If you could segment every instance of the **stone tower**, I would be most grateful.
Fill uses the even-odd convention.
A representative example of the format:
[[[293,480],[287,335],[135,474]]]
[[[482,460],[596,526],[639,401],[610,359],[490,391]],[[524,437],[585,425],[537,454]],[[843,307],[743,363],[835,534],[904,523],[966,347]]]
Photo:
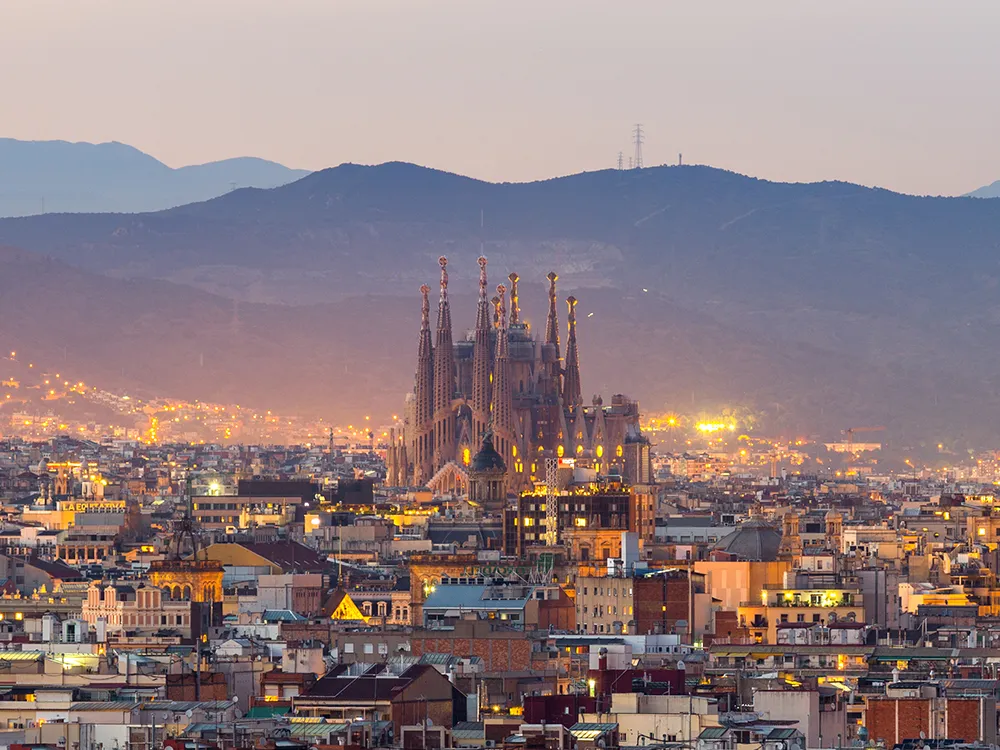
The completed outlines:
[[[490,418],[491,384],[493,356],[491,349],[491,333],[490,302],[487,296],[487,259],[481,256],[478,260],[480,269],[479,292],[475,330],[471,403],[473,432],[473,441],[479,441],[486,431]]]
[[[469,499],[478,504],[489,514],[501,513],[506,503],[507,487],[506,475],[507,467],[503,458],[495,449],[492,430],[488,428],[483,434],[481,447],[472,459],[469,469]]]
[[[788,511],[783,518],[783,530],[779,554],[783,556],[791,556],[793,557],[802,555],[803,547],[800,532],[799,514],[794,511]]]
[[[455,394],[456,377],[451,316],[448,289],[447,257],[441,256],[439,260],[441,271],[439,304],[435,348],[434,347],[433,406],[434,411],[433,424],[434,451],[433,458],[434,471],[438,470],[448,462],[455,459],[456,445],[455,427],[456,423],[452,402]]]
[[[198,558],[201,551],[200,539],[189,509],[180,521],[176,521],[174,530],[165,559],[152,562],[147,575],[152,585],[162,590],[163,600],[191,601],[210,605],[222,601],[223,565],[219,561]],[[190,502],[190,486],[187,494]],[[205,612],[210,618],[210,609]]]
[[[495,447],[509,467],[513,464],[510,460],[516,442],[514,430],[512,395],[509,368],[508,332],[505,295],[506,289],[502,284],[497,286],[497,294],[500,300],[498,309],[500,326],[497,337],[492,396],[492,422],[495,435]]]
[[[843,527],[843,516],[835,510],[830,510],[825,517],[825,528],[826,545],[827,549],[835,553],[835,557],[841,553],[842,549]]]
[[[582,404],[580,369],[576,331],[576,316],[575,309],[577,302],[575,297],[571,296],[567,298],[568,312],[568,334],[566,354],[565,377],[563,385],[563,402],[566,409],[572,411]]]
[[[548,374],[549,379],[552,384],[551,388],[557,400],[562,395],[561,358],[558,327],[556,283],[558,276],[555,272],[551,272],[546,276],[549,282],[548,301],[549,305],[546,323],[546,330],[544,344],[554,347],[554,361]]]
[[[509,327],[517,326],[520,322],[519,297],[518,289],[519,275],[515,272],[511,272],[508,277],[510,284],[510,304]]]
[[[434,364],[429,318],[429,286],[423,285],[420,289],[422,296],[422,315],[418,349],[418,361],[415,382],[415,397],[412,458],[414,465],[414,483],[419,486],[427,482],[433,474],[434,439],[433,432],[434,408]]]

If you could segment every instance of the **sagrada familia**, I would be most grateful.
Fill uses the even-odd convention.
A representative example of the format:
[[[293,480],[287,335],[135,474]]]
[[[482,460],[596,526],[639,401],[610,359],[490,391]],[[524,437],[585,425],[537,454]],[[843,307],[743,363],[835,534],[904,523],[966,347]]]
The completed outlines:
[[[548,311],[543,340],[536,339],[520,315],[517,273],[509,274],[510,288],[498,284],[495,297],[488,297],[487,258],[479,257],[479,292],[475,328],[469,336],[454,342],[448,287],[447,258],[440,257],[440,290],[435,331],[431,331],[429,286],[422,286],[422,311],[414,389],[408,394],[403,429],[392,432],[387,458],[387,485],[401,487],[428,487],[443,491],[467,491],[470,475],[479,467],[504,470],[506,492],[517,492],[531,487],[535,479],[545,479],[544,459],[556,457],[581,463],[602,473],[624,470],[640,445],[648,465],[648,443],[640,432],[638,404],[618,394],[607,407],[598,396],[586,407],[582,399],[580,362],[576,330],[576,298],[569,296],[565,358],[560,345],[556,287],[557,275],[549,272]],[[645,468],[632,481],[649,482]],[[502,462],[490,458],[494,450]]]

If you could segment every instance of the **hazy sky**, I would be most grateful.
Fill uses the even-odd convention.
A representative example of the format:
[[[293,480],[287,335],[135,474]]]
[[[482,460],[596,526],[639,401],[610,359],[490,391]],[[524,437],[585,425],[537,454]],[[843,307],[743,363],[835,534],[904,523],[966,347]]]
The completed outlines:
[[[1000,178],[1000,2],[993,0],[226,0],[0,0],[0,137],[128,142],[174,166],[250,154],[313,170],[339,163],[405,160],[494,180],[523,180],[612,166],[619,149],[630,155],[630,126],[641,121],[646,130],[645,164],[686,160],[779,180],[841,179],[917,193],[958,194]]]

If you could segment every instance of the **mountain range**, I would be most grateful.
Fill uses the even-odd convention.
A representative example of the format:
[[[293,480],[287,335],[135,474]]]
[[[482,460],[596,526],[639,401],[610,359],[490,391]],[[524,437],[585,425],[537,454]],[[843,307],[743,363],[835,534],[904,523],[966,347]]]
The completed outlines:
[[[200,165],[172,168],[136,148],[117,142],[96,144],[59,141],[24,141],[0,138],[0,217],[69,212],[138,212],[159,210],[219,196],[235,187],[270,188],[286,184],[307,175],[308,171],[291,169],[270,161],[251,157],[230,159]]]
[[[990,184],[977,189],[967,194],[969,197],[986,198],[996,198],[1000,197],[1000,179]]]
[[[0,275],[0,342],[18,336],[24,345],[74,351],[103,377],[187,397],[240,399],[248,403],[351,417],[353,409],[398,411],[412,379],[419,314],[418,285],[437,282],[437,256],[449,255],[456,328],[472,327],[478,253],[488,255],[491,285],[517,270],[523,280],[521,298],[529,322],[544,320],[544,273],[558,271],[561,296],[577,296],[585,393],[636,395],[647,409],[694,413],[738,405],[754,411],[767,429],[837,438],[847,426],[886,425],[885,439],[901,450],[942,443],[954,448],[988,444],[1000,436],[993,416],[1000,407],[994,352],[1000,347],[1000,201],[914,197],[843,183],[783,184],[696,165],[587,173],[534,183],[494,184],[406,164],[342,165],[273,189],[240,189],[205,202],[144,214],[47,215],[0,221],[0,243],[30,251]]]

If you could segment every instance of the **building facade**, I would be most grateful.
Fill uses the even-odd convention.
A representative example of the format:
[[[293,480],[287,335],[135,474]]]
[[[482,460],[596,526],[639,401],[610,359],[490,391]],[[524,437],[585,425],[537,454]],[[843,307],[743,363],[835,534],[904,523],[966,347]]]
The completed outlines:
[[[461,483],[487,429],[491,429],[493,442],[507,469],[507,489],[516,493],[545,478],[547,458],[574,458],[587,461],[602,473],[632,473],[626,479],[633,483],[650,481],[649,444],[640,431],[638,403],[616,394],[608,407],[597,395],[585,406],[581,384],[581,369],[576,330],[576,299],[569,296],[565,358],[560,343],[555,272],[549,274],[548,309],[544,338],[536,338],[520,314],[517,273],[509,274],[509,313],[506,285],[497,286],[497,295],[489,299],[485,257],[479,259],[480,279],[475,329],[467,338],[454,342],[448,287],[447,259],[442,256],[436,330],[431,334],[429,287],[422,286],[422,312],[414,390],[408,396],[403,429],[393,432],[387,454],[389,486],[434,486],[436,476],[447,480],[448,491],[465,490]]]

